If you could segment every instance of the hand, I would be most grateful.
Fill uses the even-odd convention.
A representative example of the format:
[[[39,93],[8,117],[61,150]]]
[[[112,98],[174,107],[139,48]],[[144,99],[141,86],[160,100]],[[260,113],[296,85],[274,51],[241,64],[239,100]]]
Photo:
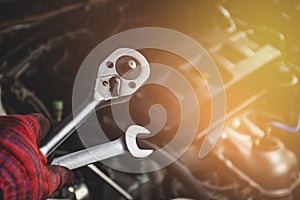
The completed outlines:
[[[0,116],[0,189],[2,192],[2,198],[6,200],[21,199],[31,199],[29,200],[43,199],[51,195],[56,190],[66,184],[69,184],[73,182],[73,175],[71,171],[63,167],[51,165],[47,166],[47,159],[41,152],[38,147],[41,140],[49,128],[49,122],[45,117],[39,114],[30,114],[28,115],[14,115]],[[1,198],[1,191],[0,192],[0,200]]]

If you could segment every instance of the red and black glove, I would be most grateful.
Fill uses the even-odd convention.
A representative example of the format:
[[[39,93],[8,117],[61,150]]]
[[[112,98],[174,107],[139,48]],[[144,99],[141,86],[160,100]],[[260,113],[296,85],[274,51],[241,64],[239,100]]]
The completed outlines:
[[[41,152],[38,147],[40,141],[48,130],[49,128],[49,123],[46,118],[39,114],[30,114],[28,115],[16,115],[0,116],[0,196],[2,191],[3,200],[25,199],[34,200],[39,199],[43,199],[49,196],[56,190],[66,184],[72,183],[73,179],[73,175],[71,171],[63,167],[50,165],[46,167],[47,159]]]

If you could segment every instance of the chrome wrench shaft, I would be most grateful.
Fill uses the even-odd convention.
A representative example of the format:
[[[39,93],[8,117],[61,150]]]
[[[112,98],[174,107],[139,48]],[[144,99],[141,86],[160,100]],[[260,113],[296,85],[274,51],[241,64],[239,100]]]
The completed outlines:
[[[126,151],[125,143],[124,143],[122,138],[118,138],[120,139],[114,140],[114,141],[102,144],[86,149],[69,154],[56,158],[55,158],[51,164],[54,165],[58,165],[66,167],[72,170],[92,163],[114,157],[119,155],[124,154],[129,151]]]
[[[60,145],[86,120],[95,109],[95,107],[104,101],[93,100],[84,107],[78,114],[61,129],[57,134],[53,133],[53,138],[47,143],[40,148],[41,152],[47,157]]]

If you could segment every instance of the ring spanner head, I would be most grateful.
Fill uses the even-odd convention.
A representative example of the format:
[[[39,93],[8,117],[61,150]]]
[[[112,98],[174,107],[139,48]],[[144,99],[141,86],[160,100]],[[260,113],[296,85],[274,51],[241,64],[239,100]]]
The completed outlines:
[[[127,48],[119,48],[107,57],[100,65],[98,71],[95,89],[94,99],[97,100],[107,100],[130,95],[134,93],[148,78],[150,74],[150,68],[148,63],[144,56],[137,51],[133,49]]]

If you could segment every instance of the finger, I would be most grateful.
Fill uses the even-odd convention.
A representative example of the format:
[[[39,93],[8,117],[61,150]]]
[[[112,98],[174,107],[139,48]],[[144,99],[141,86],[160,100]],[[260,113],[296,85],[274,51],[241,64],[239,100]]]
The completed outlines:
[[[35,136],[36,140],[36,142],[39,146],[40,141],[41,141],[48,131],[50,127],[50,123],[49,123],[48,119],[41,114],[35,113],[31,114],[29,114],[24,116],[28,123],[32,126],[33,132]]]
[[[74,175],[72,171],[64,167],[52,165],[48,165],[50,166],[47,166],[48,174],[45,180],[46,182],[43,184],[47,184],[49,194],[51,194],[58,189],[66,185],[72,184],[74,181]]]

